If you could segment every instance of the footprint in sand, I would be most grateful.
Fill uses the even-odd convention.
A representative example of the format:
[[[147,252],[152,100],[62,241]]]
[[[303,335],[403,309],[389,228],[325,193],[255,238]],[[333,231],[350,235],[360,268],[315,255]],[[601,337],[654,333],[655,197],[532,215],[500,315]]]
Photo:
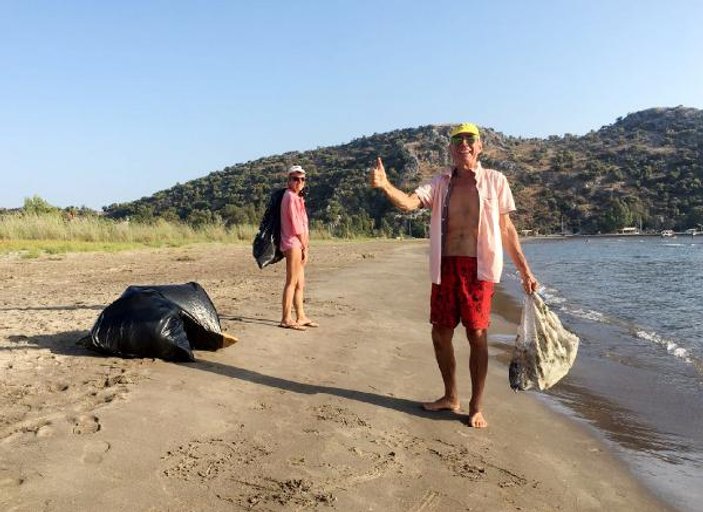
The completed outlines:
[[[0,488],[4,488],[17,487],[21,486],[24,482],[24,479],[20,477],[10,476],[0,477]]]
[[[63,392],[68,390],[70,386],[68,383],[62,382],[55,382],[57,383],[52,383],[50,386],[50,390],[53,392]]]
[[[72,419],[73,427],[73,433],[77,435],[90,434],[95,433],[101,429],[101,425],[97,416],[91,415],[82,415]]]
[[[38,437],[49,437],[53,435],[54,433],[54,429],[51,424],[50,422],[47,423],[37,428],[35,435]]]
[[[350,427],[370,427],[369,423],[364,420],[351,411],[346,409],[328,404],[323,404],[325,405],[313,408],[317,421],[330,421]]]
[[[441,497],[439,492],[432,490],[428,490],[422,497],[418,504],[411,509],[411,512],[427,512],[432,511],[438,509],[441,503]]]
[[[101,463],[105,455],[111,447],[109,443],[104,441],[91,441],[84,446],[82,460],[85,464],[97,464]]]

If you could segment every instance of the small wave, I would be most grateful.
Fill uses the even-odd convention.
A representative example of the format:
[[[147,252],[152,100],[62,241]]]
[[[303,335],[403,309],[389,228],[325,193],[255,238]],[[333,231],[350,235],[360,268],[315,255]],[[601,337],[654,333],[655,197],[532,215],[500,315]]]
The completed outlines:
[[[562,307],[563,311],[571,315],[576,317],[593,321],[598,322],[607,323],[607,319],[605,315],[597,311],[579,308],[567,307]]]
[[[567,299],[559,295],[559,290],[542,285],[538,291],[538,292],[543,298],[546,304],[551,307],[557,308],[561,311],[576,317],[593,321],[605,323],[608,321],[604,314],[597,311],[576,307],[567,303]]]
[[[514,334],[492,334],[488,336],[490,340],[496,342],[506,345],[512,345],[515,343],[515,339],[516,335]]]
[[[663,246],[670,247],[681,247],[686,245],[687,244],[679,243],[664,243]]]
[[[665,348],[667,352],[689,363],[692,362],[689,351],[671,340],[666,339],[653,332],[640,330],[635,332],[635,334],[638,338],[655,343]]]
[[[566,299],[558,295],[558,290],[553,288],[549,288],[543,285],[537,292],[543,297],[545,301],[549,306],[563,304],[566,300]]]

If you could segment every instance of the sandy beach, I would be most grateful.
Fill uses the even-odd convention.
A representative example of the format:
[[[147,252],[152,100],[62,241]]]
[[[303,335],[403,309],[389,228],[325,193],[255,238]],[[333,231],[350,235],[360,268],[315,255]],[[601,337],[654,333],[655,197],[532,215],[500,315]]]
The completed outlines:
[[[221,510],[458,511],[667,511],[589,431],[547,408],[529,393],[514,394],[508,386],[504,352],[493,345],[485,407],[490,428],[478,431],[465,425],[468,400],[468,345],[459,329],[455,337],[464,412],[431,414],[421,410],[417,402],[437,399],[442,388],[429,337],[426,242],[373,241],[352,243],[328,242],[314,244],[308,272],[307,311],[322,326],[302,333],[278,328],[284,269],[281,264],[259,271],[247,245],[201,245],[188,248],[48,256],[30,260],[9,255],[0,258],[0,511],[217,511]],[[239,343],[217,352],[196,352],[196,363],[178,364],[149,359],[122,359],[95,355],[75,343],[86,334],[102,309],[132,284],[181,283],[199,281],[216,304],[225,331],[240,338]],[[517,326],[500,316],[502,304],[496,301],[491,336],[512,336]]]

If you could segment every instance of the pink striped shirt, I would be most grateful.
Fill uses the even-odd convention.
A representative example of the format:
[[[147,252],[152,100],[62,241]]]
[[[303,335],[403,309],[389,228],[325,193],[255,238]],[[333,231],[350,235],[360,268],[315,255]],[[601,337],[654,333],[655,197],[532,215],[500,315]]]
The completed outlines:
[[[499,220],[501,215],[515,210],[515,203],[507,180],[503,174],[491,169],[484,169],[479,162],[474,172],[479,198],[479,217],[477,247],[477,269],[478,279],[496,283],[500,281],[503,265],[502,241]],[[431,208],[430,239],[430,276],[433,283],[440,284],[441,278],[441,265],[443,241],[444,209],[453,169],[448,167],[427,182],[414,190],[424,207]]]
[[[308,238],[308,219],[303,198],[290,190],[286,190],[283,196],[281,206],[281,236],[280,249],[284,252],[294,247],[302,248],[300,237]]]

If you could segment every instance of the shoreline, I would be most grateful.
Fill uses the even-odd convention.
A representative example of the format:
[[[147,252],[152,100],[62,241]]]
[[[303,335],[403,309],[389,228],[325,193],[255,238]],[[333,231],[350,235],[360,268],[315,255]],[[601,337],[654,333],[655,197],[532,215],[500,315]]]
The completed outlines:
[[[73,255],[27,261],[0,260],[0,276],[7,285],[0,293],[0,357],[3,419],[0,425],[0,503],[5,510],[194,510],[287,510],[294,508],[317,510],[495,510],[668,510],[587,429],[526,394],[513,394],[507,383],[507,369],[497,363],[499,351],[492,344],[485,408],[490,427],[480,431],[465,426],[468,397],[468,349],[459,330],[455,342],[463,410],[459,413],[425,413],[417,405],[442,391],[429,337],[425,244],[369,241],[356,244],[321,244],[311,256],[306,309],[322,326],[302,333],[277,328],[283,268],[256,269],[247,247],[219,245],[114,254]],[[199,281],[214,301],[226,332],[240,337],[240,343],[215,353],[197,352],[197,362],[185,364],[98,357],[74,345],[100,312],[129,285],[153,283]],[[511,336],[515,331],[508,305],[496,300],[490,337]]]
[[[626,463],[632,473],[657,495],[679,510],[696,511],[702,495],[697,482],[701,467],[701,435],[697,426],[702,404],[697,391],[700,381],[700,367],[695,361],[685,360],[659,341],[663,340],[696,350],[695,339],[679,337],[662,324],[670,304],[663,296],[648,303],[646,296],[658,297],[650,285],[648,294],[638,295],[639,284],[623,295],[623,290],[636,274],[644,275],[662,255],[672,265],[681,258],[688,262],[689,251],[699,251],[700,245],[687,245],[680,249],[666,239],[622,238],[584,245],[584,240],[562,240],[556,245],[550,241],[524,245],[527,256],[545,286],[544,293],[567,327],[578,335],[582,341],[576,363],[564,380],[543,395],[546,403],[586,426]],[[505,287],[515,296],[521,294],[511,269],[505,279]],[[649,255],[645,262],[622,257],[631,253]],[[613,274],[614,269],[622,269],[613,282],[606,277]],[[626,311],[630,304],[638,309],[630,317]],[[591,269],[595,272],[593,282],[586,285]],[[681,329],[681,323],[670,323],[672,330]],[[646,309],[659,301],[664,302],[654,310]],[[613,288],[612,300],[608,300],[609,288]],[[563,263],[573,257],[574,265]],[[627,278],[617,282],[618,276]]]

